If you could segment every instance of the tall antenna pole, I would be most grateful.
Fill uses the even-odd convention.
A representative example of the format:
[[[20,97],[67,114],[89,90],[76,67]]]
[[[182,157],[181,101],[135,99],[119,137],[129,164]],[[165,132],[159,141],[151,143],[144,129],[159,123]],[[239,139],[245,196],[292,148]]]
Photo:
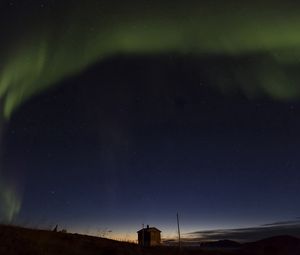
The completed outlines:
[[[177,211],[177,220],[178,234],[178,241],[179,249],[181,249],[181,240],[180,231],[179,216]]]
[[[144,248],[145,244],[144,241],[145,243],[144,239],[145,241],[144,228],[144,222],[142,225],[142,245]]]

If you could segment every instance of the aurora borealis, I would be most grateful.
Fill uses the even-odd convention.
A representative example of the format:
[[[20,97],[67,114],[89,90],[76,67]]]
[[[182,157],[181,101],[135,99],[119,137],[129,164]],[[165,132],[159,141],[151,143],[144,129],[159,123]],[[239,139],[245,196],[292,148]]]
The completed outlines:
[[[300,93],[299,59],[300,55],[300,4],[295,1],[258,1],[244,2],[215,0],[211,1],[166,1],[142,0],[138,1],[104,0],[79,1],[37,0],[24,1],[20,0],[0,1],[0,29],[1,33],[0,52],[0,92],[1,114],[0,130],[4,137],[12,130],[3,130],[4,124],[10,128],[10,121],[18,110],[30,99],[44,96],[70,80],[83,74],[95,65],[100,65],[119,56],[151,58],[157,56],[189,59],[185,62],[201,61],[200,65],[192,65],[193,72],[188,79],[199,79],[197,72],[205,77],[205,82],[213,89],[217,88],[224,97],[237,93],[250,100],[265,98],[284,105],[298,100]],[[0,201],[2,205],[0,212],[0,219],[6,221],[14,220],[22,208],[20,189],[13,177],[9,178],[5,167],[0,173]],[[133,127],[129,124],[123,130],[118,128],[115,134],[105,140],[103,147],[110,143],[112,150],[127,143],[133,146],[129,137],[123,140],[124,132]],[[112,128],[114,116],[103,115],[103,119],[97,119],[97,123],[108,122],[107,127],[103,124],[99,130]],[[191,94],[182,89],[189,99],[175,101],[175,105],[184,108],[189,101],[197,105]],[[146,99],[154,105],[156,101],[152,101],[156,94],[145,88]],[[106,99],[99,96],[104,103],[96,107],[106,110]],[[153,125],[158,129],[159,117],[153,117]],[[171,109],[166,115],[168,119],[177,110]],[[200,125],[196,120],[191,121],[181,117],[188,123]],[[83,82],[82,87],[89,90],[88,82]],[[78,103],[78,107],[87,102],[86,98]],[[1,145],[1,153],[5,155],[5,146]],[[151,85],[155,91],[162,92],[155,85]],[[168,85],[166,90],[172,94],[172,88]],[[109,152],[108,157],[114,158],[114,152]],[[163,99],[162,105],[167,104],[169,99]],[[144,145],[138,145],[140,150],[144,152]],[[118,84],[116,91],[122,90],[122,86]],[[154,115],[158,115],[159,110],[152,110]],[[114,75],[111,67],[107,73]],[[192,110],[193,119],[198,115]],[[139,125],[134,120],[132,126]],[[114,141],[122,139],[122,144]],[[105,86],[98,82],[97,87]],[[202,102],[201,94],[196,93]],[[128,73],[136,71],[129,68]],[[264,118],[259,115],[258,122]],[[108,77],[101,82],[107,83]],[[101,167],[105,168],[105,164],[101,162]],[[110,95],[113,102],[115,95]],[[265,107],[272,112],[272,107]],[[142,82],[147,83],[146,77]]]
[[[147,53],[177,52],[183,54],[203,55],[208,54],[222,54],[234,57],[246,55],[263,55],[252,65],[258,65],[250,69],[245,66],[246,71],[233,71],[239,82],[243,82],[245,76],[256,76],[259,89],[275,97],[282,98],[288,98],[297,96],[299,91],[296,82],[286,74],[285,67],[298,64],[300,38],[299,33],[300,21],[298,13],[298,4],[294,1],[288,1],[284,4],[277,3],[272,1],[268,2],[253,1],[249,3],[236,3],[236,1],[202,1],[197,3],[193,1],[175,1],[163,4],[156,1],[90,1],[86,3],[79,1],[32,1],[28,2],[20,1],[2,1],[1,6],[4,13],[1,19],[1,28],[4,40],[1,44],[1,67],[0,95],[5,102],[4,109],[6,117],[25,99],[64,78],[82,71],[88,66],[100,60],[118,53],[138,54]]]

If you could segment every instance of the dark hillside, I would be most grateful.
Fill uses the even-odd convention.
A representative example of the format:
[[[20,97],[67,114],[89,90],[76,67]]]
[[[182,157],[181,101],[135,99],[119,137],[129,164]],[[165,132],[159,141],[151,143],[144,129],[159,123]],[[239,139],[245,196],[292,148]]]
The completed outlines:
[[[242,245],[240,249],[229,250],[227,249],[207,250],[205,247],[204,250],[196,248],[190,248],[184,247],[180,253],[176,247],[171,247],[165,246],[143,249],[136,244],[116,241],[108,239],[82,235],[56,232],[41,230],[28,229],[19,227],[7,226],[0,226],[0,255],[65,255],[111,255],[171,255],[175,254],[186,255],[271,255],[296,255],[300,254],[300,239],[289,236],[282,236],[274,237],[255,242]],[[225,244],[234,244],[238,244],[231,241],[225,241]],[[224,246],[224,240],[216,243]]]
[[[251,254],[264,255],[300,255],[300,239],[295,237],[289,236],[275,236],[277,237],[273,237],[261,240],[256,242],[245,244],[242,249],[245,255]]]

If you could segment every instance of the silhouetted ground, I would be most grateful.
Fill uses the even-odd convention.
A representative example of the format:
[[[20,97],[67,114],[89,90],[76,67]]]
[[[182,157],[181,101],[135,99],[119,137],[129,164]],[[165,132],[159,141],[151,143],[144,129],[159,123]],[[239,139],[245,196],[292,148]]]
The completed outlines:
[[[73,255],[128,255],[169,255],[173,254],[192,255],[251,255],[259,255],[263,254],[270,255],[296,255],[300,254],[300,239],[288,236],[276,237],[267,239],[252,243],[245,244],[234,250],[221,249],[201,250],[198,248],[184,248],[180,253],[177,248],[171,247],[160,247],[143,249],[137,245],[132,243],[120,242],[108,239],[75,234],[71,234],[41,230],[35,230],[9,226],[0,226],[0,254],[11,255]]]
[[[250,243],[243,245],[242,250],[243,250],[243,254],[248,255],[252,254],[259,255],[269,254],[272,255],[300,255],[300,239],[290,236],[277,236],[275,237],[269,238],[261,240],[256,242]]]

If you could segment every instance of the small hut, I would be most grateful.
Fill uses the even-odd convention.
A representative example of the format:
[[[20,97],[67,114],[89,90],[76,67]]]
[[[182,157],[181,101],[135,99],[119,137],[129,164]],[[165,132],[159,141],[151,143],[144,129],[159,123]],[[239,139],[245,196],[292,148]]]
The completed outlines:
[[[161,243],[161,231],[158,229],[154,227],[149,227],[149,225],[147,225],[147,228],[144,228],[138,231],[138,244],[144,247],[155,246],[160,245]]]

